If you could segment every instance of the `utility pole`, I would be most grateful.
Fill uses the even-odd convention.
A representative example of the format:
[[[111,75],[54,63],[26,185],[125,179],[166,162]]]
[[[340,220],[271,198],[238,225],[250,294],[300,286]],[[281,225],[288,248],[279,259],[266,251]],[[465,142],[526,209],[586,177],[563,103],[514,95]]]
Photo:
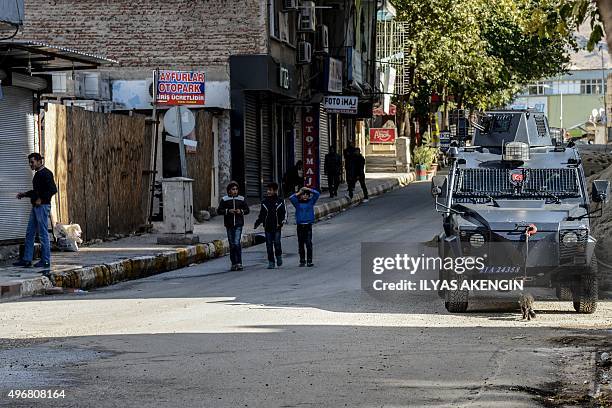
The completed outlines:
[[[604,58],[604,52],[603,47],[600,43],[599,48],[601,55],[601,59],[602,81],[602,92],[603,96],[604,114],[604,120],[606,142],[609,137],[607,111],[607,103],[606,98],[607,100],[606,79],[605,73]]]

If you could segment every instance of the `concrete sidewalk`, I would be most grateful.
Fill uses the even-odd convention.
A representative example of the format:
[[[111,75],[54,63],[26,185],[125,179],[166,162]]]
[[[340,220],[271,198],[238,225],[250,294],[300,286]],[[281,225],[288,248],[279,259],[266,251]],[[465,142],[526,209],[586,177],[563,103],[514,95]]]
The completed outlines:
[[[39,269],[15,268],[9,263],[0,266],[0,301],[61,291],[58,287],[81,289],[86,290],[109,285],[121,281],[140,278],[176,269],[226,255],[229,249],[222,217],[217,216],[201,224],[196,224],[194,233],[200,237],[200,244],[178,246],[157,244],[158,230],[159,225],[154,226],[154,232],[81,247],[79,252],[53,252],[52,257],[52,267],[49,277],[42,276]],[[406,185],[415,180],[414,173],[369,173],[366,182],[371,197]],[[346,196],[346,185],[342,185],[339,191],[339,197],[330,199],[328,193],[323,193],[315,208],[315,214],[317,219],[359,203],[364,199],[359,187],[351,203]],[[259,211],[259,203],[250,202],[251,213],[246,216],[242,240],[244,248],[264,242],[262,227],[254,231],[253,226]],[[295,223],[293,206],[287,201],[289,226]],[[289,227],[284,230],[284,234],[294,234],[294,229]]]

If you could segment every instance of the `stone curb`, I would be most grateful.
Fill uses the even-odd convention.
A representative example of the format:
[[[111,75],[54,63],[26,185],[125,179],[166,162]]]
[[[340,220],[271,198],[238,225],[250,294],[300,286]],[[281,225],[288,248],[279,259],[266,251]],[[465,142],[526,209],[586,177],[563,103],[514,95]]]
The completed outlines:
[[[208,260],[221,257],[229,253],[229,244],[227,238],[210,242],[178,248],[174,250],[162,252],[155,255],[139,256],[105,264],[83,267],[51,273],[49,278],[43,276],[18,283],[9,283],[0,285],[0,301],[38,295],[44,295],[47,290],[53,287],[76,288],[84,290],[88,290],[111,285],[122,281],[138,279],[185,267],[191,264],[204,262]],[[351,202],[346,198],[341,198],[315,207],[315,216],[317,220],[363,201],[363,194],[360,192],[355,194]],[[369,192],[370,197],[382,194],[407,185],[415,180],[415,173],[409,174],[379,185]],[[249,233],[242,236],[242,247],[246,248],[266,242],[262,233]]]

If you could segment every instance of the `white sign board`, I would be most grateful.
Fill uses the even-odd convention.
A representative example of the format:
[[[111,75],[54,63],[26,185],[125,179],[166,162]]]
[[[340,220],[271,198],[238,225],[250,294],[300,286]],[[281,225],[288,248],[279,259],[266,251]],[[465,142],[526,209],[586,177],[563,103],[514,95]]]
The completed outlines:
[[[329,113],[334,113],[357,114],[358,108],[358,96],[325,96],[324,101],[324,106]]]
[[[342,76],[343,70],[342,61],[334,58],[329,57],[328,76],[328,92],[342,93],[343,88],[343,83]]]
[[[179,137],[183,137],[191,133],[195,127],[195,118],[192,112],[186,107],[178,106],[180,107],[174,107],[170,109],[165,113],[163,122],[165,131],[174,136]],[[179,129],[178,117],[180,116],[181,120],[181,129]]]

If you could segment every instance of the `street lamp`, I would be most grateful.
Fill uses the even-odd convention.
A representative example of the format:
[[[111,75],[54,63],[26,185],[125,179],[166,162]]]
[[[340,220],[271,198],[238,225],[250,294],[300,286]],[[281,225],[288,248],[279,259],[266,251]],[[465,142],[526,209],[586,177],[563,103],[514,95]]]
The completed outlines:
[[[559,80],[559,84],[560,104],[560,129],[563,129],[563,93],[561,89],[560,82]],[[548,88],[553,89],[551,85],[545,84],[543,84],[542,87],[544,88]]]
[[[607,112],[606,89],[606,81],[604,63],[604,58],[603,47],[601,43],[599,46],[599,50],[601,53],[601,60],[602,82],[602,89],[604,109],[604,114],[603,121],[604,119],[606,138],[608,137],[608,127]]]

